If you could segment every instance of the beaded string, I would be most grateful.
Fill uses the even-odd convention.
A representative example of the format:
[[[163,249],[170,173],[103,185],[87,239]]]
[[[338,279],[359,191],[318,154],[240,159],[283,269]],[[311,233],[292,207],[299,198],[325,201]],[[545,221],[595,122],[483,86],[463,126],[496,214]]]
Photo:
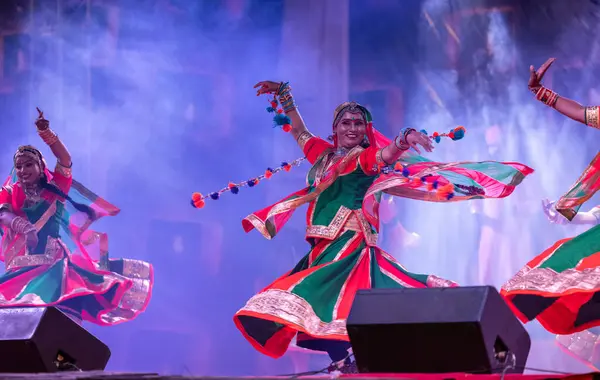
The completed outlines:
[[[221,195],[227,192],[231,192],[233,194],[238,194],[241,187],[253,187],[259,184],[264,179],[269,179],[274,174],[284,171],[289,172],[292,168],[300,165],[307,158],[303,157],[290,162],[282,162],[281,165],[275,168],[267,168],[264,174],[258,176],[238,183],[230,182],[227,187],[225,187],[217,191],[209,193],[206,195],[196,192],[192,194],[191,205],[196,208],[201,208],[205,206],[205,200],[209,199],[214,200],[220,199]]]

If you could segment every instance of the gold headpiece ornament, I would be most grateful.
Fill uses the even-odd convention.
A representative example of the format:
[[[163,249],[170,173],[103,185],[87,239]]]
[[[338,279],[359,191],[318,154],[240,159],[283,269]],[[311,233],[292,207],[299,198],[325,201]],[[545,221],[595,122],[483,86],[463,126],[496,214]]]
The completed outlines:
[[[13,163],[16,163],[17,158],[22,157],[26,157],[35,161],[39,165],[42,170],[45,168],[45,163],[42,155],[40,151],[34,147],[30,145],[26,145],[24,146],[20,146],[15,153],[13,159]]]

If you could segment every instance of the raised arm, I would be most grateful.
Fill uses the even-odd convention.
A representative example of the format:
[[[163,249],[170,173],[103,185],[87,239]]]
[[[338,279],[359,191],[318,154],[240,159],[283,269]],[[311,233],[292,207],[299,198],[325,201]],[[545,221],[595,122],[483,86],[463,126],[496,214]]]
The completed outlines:
[[[38,133],[43,140],[50,148],[57,160],[58,164],[65,168],[70,168],[72,164],[71,156],[64,144],[60,140],[54,131],[51,130],[49,126],[49,121],[45,119],[42,111],[38,107],[37,110],[39,114],[38,118],[35,123],[38,130]]]
[[[528,85],[529,89],[535,94],[536,99],[556,110],[560,113],[574,120],[595,128],[600,128],[599,115],[599,106],[584,106],[573,100],[566,98],[560,96],[553,91],[541,85],[541,81],[546,72],[555,60],[554,58],[550,58],[536,71],[533,66],[530,66],[530,77]]]
[[[309,138],[313,136],[308,130],[298,108],[291,92],[291,88],[288,83],[284,82],[263,81],[256,84],[253,88],[257,88],[257,96],[264,94],[273,94],[278,100],[281,105],[286,116],[290,117],[292,129],[290,133],[299,144],[302,149]]]

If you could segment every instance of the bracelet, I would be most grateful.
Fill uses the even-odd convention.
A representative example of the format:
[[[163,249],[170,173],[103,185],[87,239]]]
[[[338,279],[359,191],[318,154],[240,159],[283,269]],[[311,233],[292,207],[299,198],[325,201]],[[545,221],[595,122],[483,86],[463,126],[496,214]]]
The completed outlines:
[[[45,143],[49,146],[51,146],[56,143],[59,139],[56,133],[49,128],[42,130],[38,130],[39,135]]]
[[[535,95],[536,95],[536,99],[553,108],[554,108],[555,105],[559,97],[557,93],[556,93],[551,90],[544,87],[540,87],[537,91]]]
[[[400,136],[396,136],[395,140],[394,138],[394,143],[397,148],[402,151],[405,151],[409,149],[410,147],[410,146],[406,141],[405,137],[400,138]]]
[[[599,107],[597,106],[592,106],[590,107],[585,107],[585,124],[591,127],[595,128],[600,129],[599,111]]]
[[[10,228],[16,233],[25,235],[31,232],[35,232],[36,228],[28,221],[23,218],[24,217],[17,216],[11,221]]]

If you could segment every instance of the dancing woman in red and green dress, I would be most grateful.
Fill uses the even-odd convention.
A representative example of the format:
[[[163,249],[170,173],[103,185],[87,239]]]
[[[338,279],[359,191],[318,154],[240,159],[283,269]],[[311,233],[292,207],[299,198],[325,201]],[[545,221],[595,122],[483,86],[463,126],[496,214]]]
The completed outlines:
[[[108,243],[106,234],[90,230],[90,225],[101,217],[117,215],[119,209],[93,193],[71,178],[71,156],[59,138],[49,127],[41,112],[36,124],[40,136],[56,157],[57,161],[54,171],[50,171],[40,151],[32,146],[20,146],[13,157],[14,168],[0,191],[0,222],[2,238],[0,258],[5,264],[6,273],[0,277],[0,308],[55,306],[77,322],[84,320],[101,325],[112,325],[131,320],[144,311],[150,299],[153,282],[152,265],[136,260],[108,258]]]
[[[503,286],[502,293],[519,318],[524,322],[536,319],[550,332],[563,335],[576,333],[600,325],[600,224],[572,239],[564,239],[557,242],[531,261]],[[541,85],[541,79],[555,59],[550,59],[538,70],[530,69],[529,89],[535,94],[537,99],[568,117],[594,128],[600,128],[598,107],[585,107],[572,100],[561,97]],[[591,218],[594,214],[578,215],[579,207],[594,195],[600,186],[600,152],[592,161],[571,189],[556,202],[553,207],[563,219],[579,221]]]
[[[346,320],[357,290],[373,288],[419,288],[456,286],[453,282],[431,275],[410,273],[391,256],[377,247],[379,225],[378,208],[382,193],[419,200],[435,202],[460,201],[477,198],[501,198],[510,195],[516,187],[532,170],[523,164],[490,162],[436,163],[412,153],[408,149],[432,151],[432,146],[429,136],[413,129],[405,129],[394,140],[389,140],[373,128],[371,115],[365,107],[353,102],[343,103],[334,112],[331,143],[311,134],[302,119],[287,83],[262,82],[257,85],[259,94],[275,94],[291,124],[291,134],[312,166],[307,175],[307,186],[273,205],[250,215],[242,221],[246,232],[255,229],[268,239],[274,238],[298,207],[308,204],[306,238],[311,248],[295,267],[248,301],[234,316],[235,324],[251,344],[262,353],[274,358],[282,356],[295,337],[298,346],[328,352],[334,362],[341,361],[348,355],[349,341],[346,329]]]

